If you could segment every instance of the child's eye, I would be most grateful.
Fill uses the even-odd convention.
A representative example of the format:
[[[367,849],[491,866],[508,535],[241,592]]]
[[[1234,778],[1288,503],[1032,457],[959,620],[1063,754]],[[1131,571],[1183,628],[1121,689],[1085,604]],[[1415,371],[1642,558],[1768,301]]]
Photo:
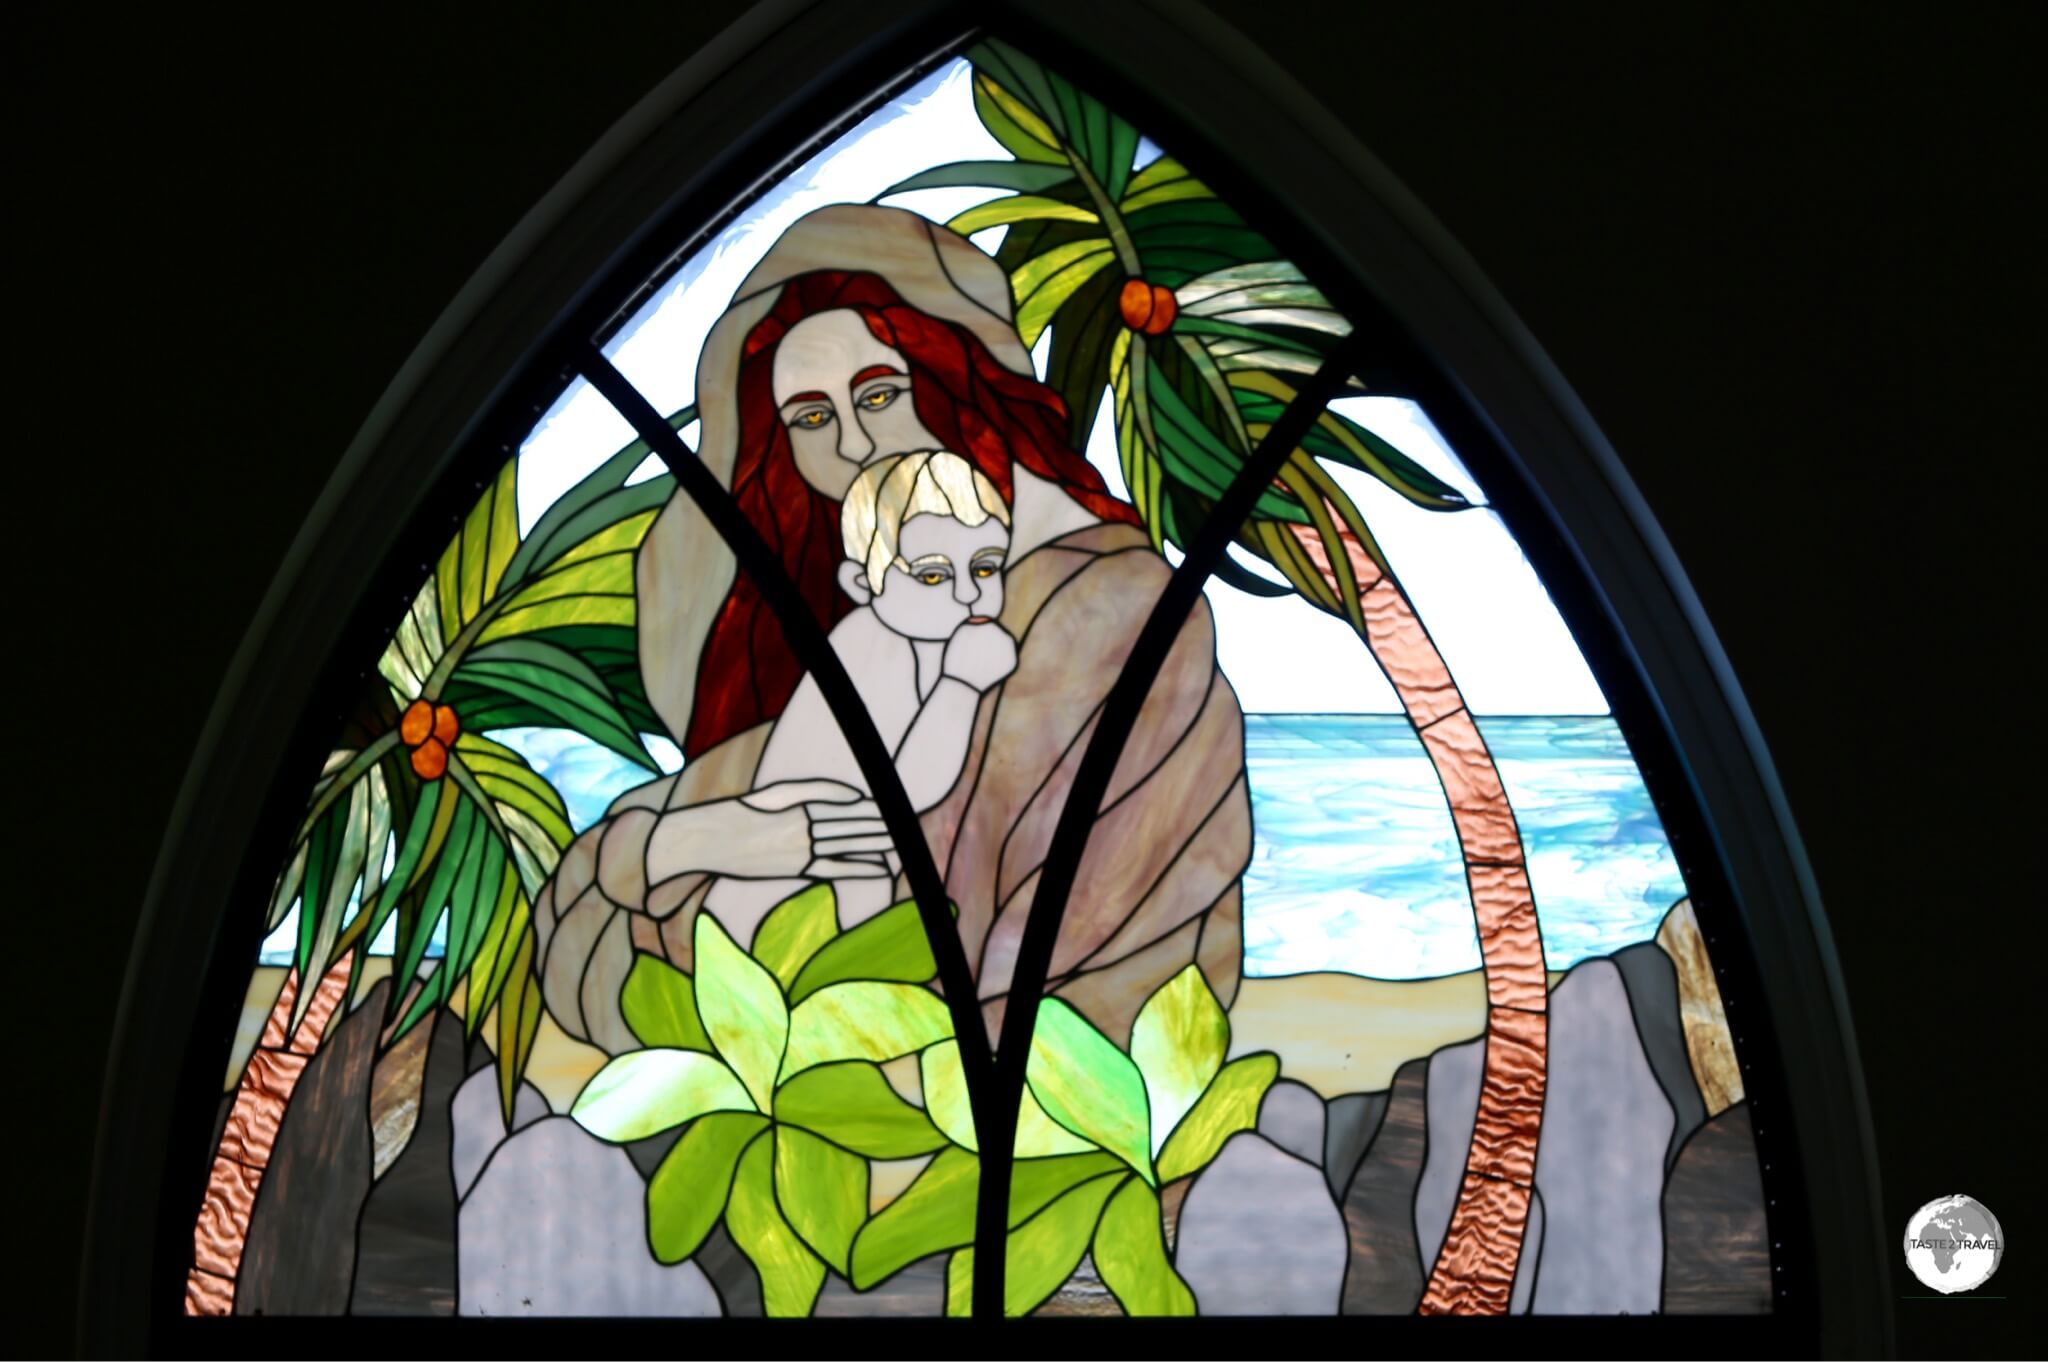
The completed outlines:
[[[820,428],[831,420],[831,412],[820,408],[807,410],[800,413],[791,420],[790,425],[810,429]]]
[[[891,404],[899,394],[900,390],[892,387],[880,387],[867,392],[857,399],[859,405],[870,410],[878,410]]]
[[[918,573],[918,580],[929,586],[934,586],[943,583],[947,578],[948,574],[939,570],[928,570]]]

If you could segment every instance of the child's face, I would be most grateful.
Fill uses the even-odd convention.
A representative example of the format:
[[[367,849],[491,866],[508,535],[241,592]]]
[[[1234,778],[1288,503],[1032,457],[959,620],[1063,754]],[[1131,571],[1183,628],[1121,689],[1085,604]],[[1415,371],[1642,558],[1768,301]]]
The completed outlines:
[[[946,640],[969,618],[996,618],[1004,606],[1002,570],[1009,543],[1009,530],[993,518],[972,528],[950,517],[927,513],[914,516],[904,523],[898,537],[899,562],[888,571],[882,590],[872,598],[872,606],[883,623],[894,632],[913,639]]]

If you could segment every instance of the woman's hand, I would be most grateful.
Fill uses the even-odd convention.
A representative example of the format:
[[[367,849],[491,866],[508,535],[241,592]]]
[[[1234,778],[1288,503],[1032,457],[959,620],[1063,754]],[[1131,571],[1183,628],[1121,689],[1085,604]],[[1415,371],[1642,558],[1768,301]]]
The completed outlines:
[[[692,872],[749,879],[882,877],[890,874],[881,856],[892,847],[875,805],[862,791],[830,779],[784,781],[739,797],[695,805],[661,814],[647,845],[647,870],[650,885]]]
[[[1017,647],[1014,639],[998,622],[963,623],[948,640],[943,656],[941,674],[958,680],[979,694],[1010,676],[1017,664]]]

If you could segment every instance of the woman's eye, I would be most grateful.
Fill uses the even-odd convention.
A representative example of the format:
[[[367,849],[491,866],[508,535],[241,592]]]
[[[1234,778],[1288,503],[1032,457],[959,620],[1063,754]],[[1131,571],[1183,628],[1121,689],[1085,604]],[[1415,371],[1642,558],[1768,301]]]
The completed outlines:
[[[812,409],[801,412],[791,420],[790,425],[810,429],[820,428],[831,420],[831,413],[823,409]]]
[[[881,387],[863,394],[858,400],[859,405],[866,409],[877,410],[890,405],[899,394],[899,388]]]
[[[981,563],[973,566],[973,575],[978,578],[988,578],[994,576],[997,570],[993,564]]]
[[[926,585],[934,586],[943,583],[947,578],[947,574],[942,571],[931,570],[918,573],[918,579]]]

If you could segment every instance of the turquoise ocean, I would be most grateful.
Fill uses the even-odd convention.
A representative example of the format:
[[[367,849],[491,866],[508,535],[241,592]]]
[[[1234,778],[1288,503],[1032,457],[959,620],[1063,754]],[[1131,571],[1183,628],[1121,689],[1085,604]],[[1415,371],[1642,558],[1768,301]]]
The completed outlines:
[[[1246,715],[1246,756],[1255,827],[1254,849],[1244,877],[1245,973],[1256,977],[1331,970],[1389,979],[1423,978],[1469,970],[1480,964],[1470,903],[1448,806],[1420,741],[1400,715]],[[1687,890],[1621,731],[1609,717],[1486,717],[1477,721],[1498,763],[1522,833],[1550,969],[1557,970],[1653,936],[1666,912]],[[578,832],[596,822],[615,797],[648,778],[645,770],[563,729],[496,730],[491,736],[517,749],[562,792]],[[296,910],[264,945],[263,963],[289,964]],[[654,740],[649,746],[675,763],[674,748]],[[389,929],[372,950],[390,951]],[[441,954],[439,931],[428,955]]]

